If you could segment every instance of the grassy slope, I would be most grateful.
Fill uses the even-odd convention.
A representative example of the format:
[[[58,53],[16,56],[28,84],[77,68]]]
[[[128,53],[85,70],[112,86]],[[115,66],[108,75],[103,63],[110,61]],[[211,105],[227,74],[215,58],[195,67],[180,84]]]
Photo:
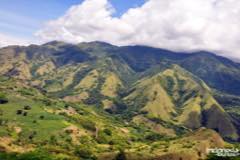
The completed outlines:
[[[210,128],[214,129],[220,132],[222,136],[234,139],[237,139],[236,129],[234,127],[231,122],[230,117],[226,114],[224,110],[216,101],[211,95],[210,89],[200,80],[194,76],[178,66],[174,66],[154,76],[145,78],[138,81],[132,90],[133,90],[125,99],[126,103],[130,106],[131,111],[131,107],[140,114],[145,114],[146,117],[150,118],[158,118],[164,121],[174,123],[174,124],[183,125],[191,129],[196,129],[202,126],[206,126]],[[225,125],[217,125],[221,123]]]
[[[152,129],[132,123],[125,123],[120,119],[113,116],[110,116],[100,110],[93,107],[73,104],[53,99],[47,98],[37,90],[27,86],[14,80],[2,77],[0,82],[1,84],[0,92],[6,96],[8,100],[8,103],[2,104],[0,106],[1,115],[0,116],[1,121],[0,134],[1,140],[0,145],[1,149],[10,152],[26,152],[37,149],[39,144],[56,157],[63,157],[73,159],[78,155],[74,152],[78,147],[88,150],[92,155],[96,155],[100,159],[104,159],[108,156],[108,159],[114,158],[120,148],[123,148],[130,159],[148,158],[157,156],[161,156],[172,152],[173,146],[180,151],[183,147],[173,145],[181,141],[182,144],[186,144],[190,143],[187,139],[183,140],[177,137],[172,140],[162,136],[156,132],[158,131],[153,132]],[[22,115],[25,113],[17,114],[18,110],[22,110],[22,112],[27,112],[26,116]],[[210,134],[208,138],[204,138],[206,142],[213,136],[214,138],[214,134]],[[190,144],[198,148],[198,146],[197,138],[195,144]],[[27,110],[25,106],[31,106]],[[217,144],[212,144],[212,146],[217,146]],[[197,155],[195,151],[193,155]],[[86,146],[82,148],[81,145]]]

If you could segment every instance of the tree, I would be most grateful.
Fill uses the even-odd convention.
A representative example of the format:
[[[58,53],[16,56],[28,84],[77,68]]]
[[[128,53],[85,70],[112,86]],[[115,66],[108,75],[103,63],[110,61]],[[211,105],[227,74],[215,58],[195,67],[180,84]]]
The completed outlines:
[[[23,116],[27,116],[28,112],[24,112],[23,115]]]
[[[4,104],[8,103],[8,99],[5,94],[1,93],[0,94],[0,104]]]
[[[31,110],[31,107],[27,105],[25,107],[24,105],[24,110]]]
[[[17,110],[16,114],[19,115],[20,115],[24,112],[21,110]]]
[[[50,142],[49,140],[50,144],[55,145],[57,144],[57,140],[56,136],[52,135],[50,138]]]
[[[76,148],[74,154],[75,152],[75,155],[83,159],[90,160],[95,160],[96,158],[92,151],[91,151],[89,147],[85,146],[81,145],[83,146],[80,146]]]
[[[107,128],[102,131],[107,135],[110,136],[112,135],[112,131],[109,129]]]
[[[127,160],[127,157],[125,152],[123,151],[125,150],[120,149],[120,150],[117,156],[116,155],[116,160]]]
[[[44,118],[44,116],[42,115],[39,117],[42,121]]]

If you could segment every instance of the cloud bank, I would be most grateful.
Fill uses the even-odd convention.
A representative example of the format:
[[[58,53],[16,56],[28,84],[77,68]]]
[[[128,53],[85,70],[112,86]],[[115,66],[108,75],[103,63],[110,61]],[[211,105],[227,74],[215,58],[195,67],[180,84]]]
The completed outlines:
[[[19,38],[11,36],[1,33],[0,34],[0,47],[2,47],[12,45],[26,45],[30,44],[30,42],[24,39]]]
[[[148,0],[140,7],[130,9],[120,17],[113,17],[114,7],[106,0],[85,0],[83,3],[73,6],[61,17],[55,20],[49,21],[44,28],[35,34],[40,37],[45,41],[56,40],[61,40],[76,43],[86,41],[103,41],[118,45],[134,45],[132,44],[146,45],[179,51],[204,50],[216,51],[226,56],[240,58],[240,0]]]

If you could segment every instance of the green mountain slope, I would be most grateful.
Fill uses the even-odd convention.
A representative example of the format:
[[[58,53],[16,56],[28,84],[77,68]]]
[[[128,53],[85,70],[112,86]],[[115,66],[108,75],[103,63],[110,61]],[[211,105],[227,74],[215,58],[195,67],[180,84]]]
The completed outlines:
[[[149,159],[174,153],[176,157],[181,156],[173,150],[183,151],[185,152],[189,150],[188,145],[192,147],[190,156],[198,157],[200,152],[202,157],[206,157],[205,149],[208,147],[222,147],[227,145],[217,133],[213,131],[205,129],[201,129],[193,133],[189,133],[183,136],[187,138],[164,136],[153,130],[147,127],[133,123],[128,123],[112,115],[107,114],[96,108],[89,106],[65,102],[60,100],[47,97],[36,89],[25,85],[21,82],[5,77],[1,77],[0,82],[1,86],[0,88],[1,98],[6,100],[0,104],[0,149],[1,147],[0,158],[14,160],[23,157],[26,159],[37,157],[52,159],[65,159],[69,160],[78,159],[95,159],[96,156],[99,160],[110,159],[115,159],[120,154],[119,150],[124,150],[124,154],[130,159]],[[179,143],[183,146],[175,145]]]
[[[239,81],[240,77],[240,65],[229,60],[225,58],[216,56],[216,55],[209,53],[201,52],[197,52],[194,56],[190,56],[181,62],[180,61],[180,65],[188,70],[194,74],[197,75],[206,82],[209,86],[226,93],[240,95],[239,88],[240,90],[240,85]]]
[[[183,125],[188,128],[192,129],[196,129],[203,126],[217,130],[222,136],[236,139],[238,138],[236,129],[233,125],[229,116],[214,98],[211,94],[210,90],[205,83],[180,67],[175,65],[152,77],[147,77],[136,82],[133,88],[131,88],[132,92],[124,98],[131,111],[133,109],[140,114],[144,114],[147,118],[151,119],[158,118],[164,121],[179,125]]]
[[[4,151],[17,152],[28,152],[37,148],[37,144],[42,144],[44,148],[58,156],[62,153],[66,158],[73,159],[79,157],[76,152],[80,148],[84,148],[84,153],[89,153],[91,159],[93,155],[101,159],[113,159],[125,149],[127,157],[131,159],[150,158],[170,156],[179,159],[179,153],[174,153],[175,147],[179,150],[188,151],[191,147],[175,146],[174,143],[182,142],[186,145],[194,146],[193,154],[184,156],[200,156],[197,151],[201,148],[197,143],[201,138],[206,139],[207,145],[203,144],[205,149],[209,146],[225,146],[221,137],[230,142],[239,140],[240,112],[240,94],[239,90],[240,78],[240,64],[207,52],[197,52],[192,54],[184,53],[177,53],[166,50],[142,46],[134,46],[118,47],[102,42],[81,43],[76,45],[54,41],[43,45],[31,45],[27,47],[11,46],[0,49],[0,118],[1,122],[0,135],[0,149]],[[183,137],[194,136],[193,145]],[[217,137],[218,144],[210,141],[212,137]],[[202,156],[206,158],[206,153],[201,151]],[[142,157],[138,155],[143,147]],[[209,133],[209,137],[199,135]],[[170,143],[174,147],[169,147]],[[67,153],[68,149],[72,152]]]

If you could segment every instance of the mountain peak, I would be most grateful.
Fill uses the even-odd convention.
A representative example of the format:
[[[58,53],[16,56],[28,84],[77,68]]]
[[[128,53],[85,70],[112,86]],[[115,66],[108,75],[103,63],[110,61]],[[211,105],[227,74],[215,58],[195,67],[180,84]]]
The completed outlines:
[[[92,41],[90,42],[82,42],[78,44],[81,45],[92,45],[105,46],[114,46],[112,44],[102,41]]]
[[[59,41],[55,40],[53,41],[48,42],[42,45],[45,46],[49,46],[47,45],[55,46],[59,46],[67,44],[69,44],[63,41]]]

